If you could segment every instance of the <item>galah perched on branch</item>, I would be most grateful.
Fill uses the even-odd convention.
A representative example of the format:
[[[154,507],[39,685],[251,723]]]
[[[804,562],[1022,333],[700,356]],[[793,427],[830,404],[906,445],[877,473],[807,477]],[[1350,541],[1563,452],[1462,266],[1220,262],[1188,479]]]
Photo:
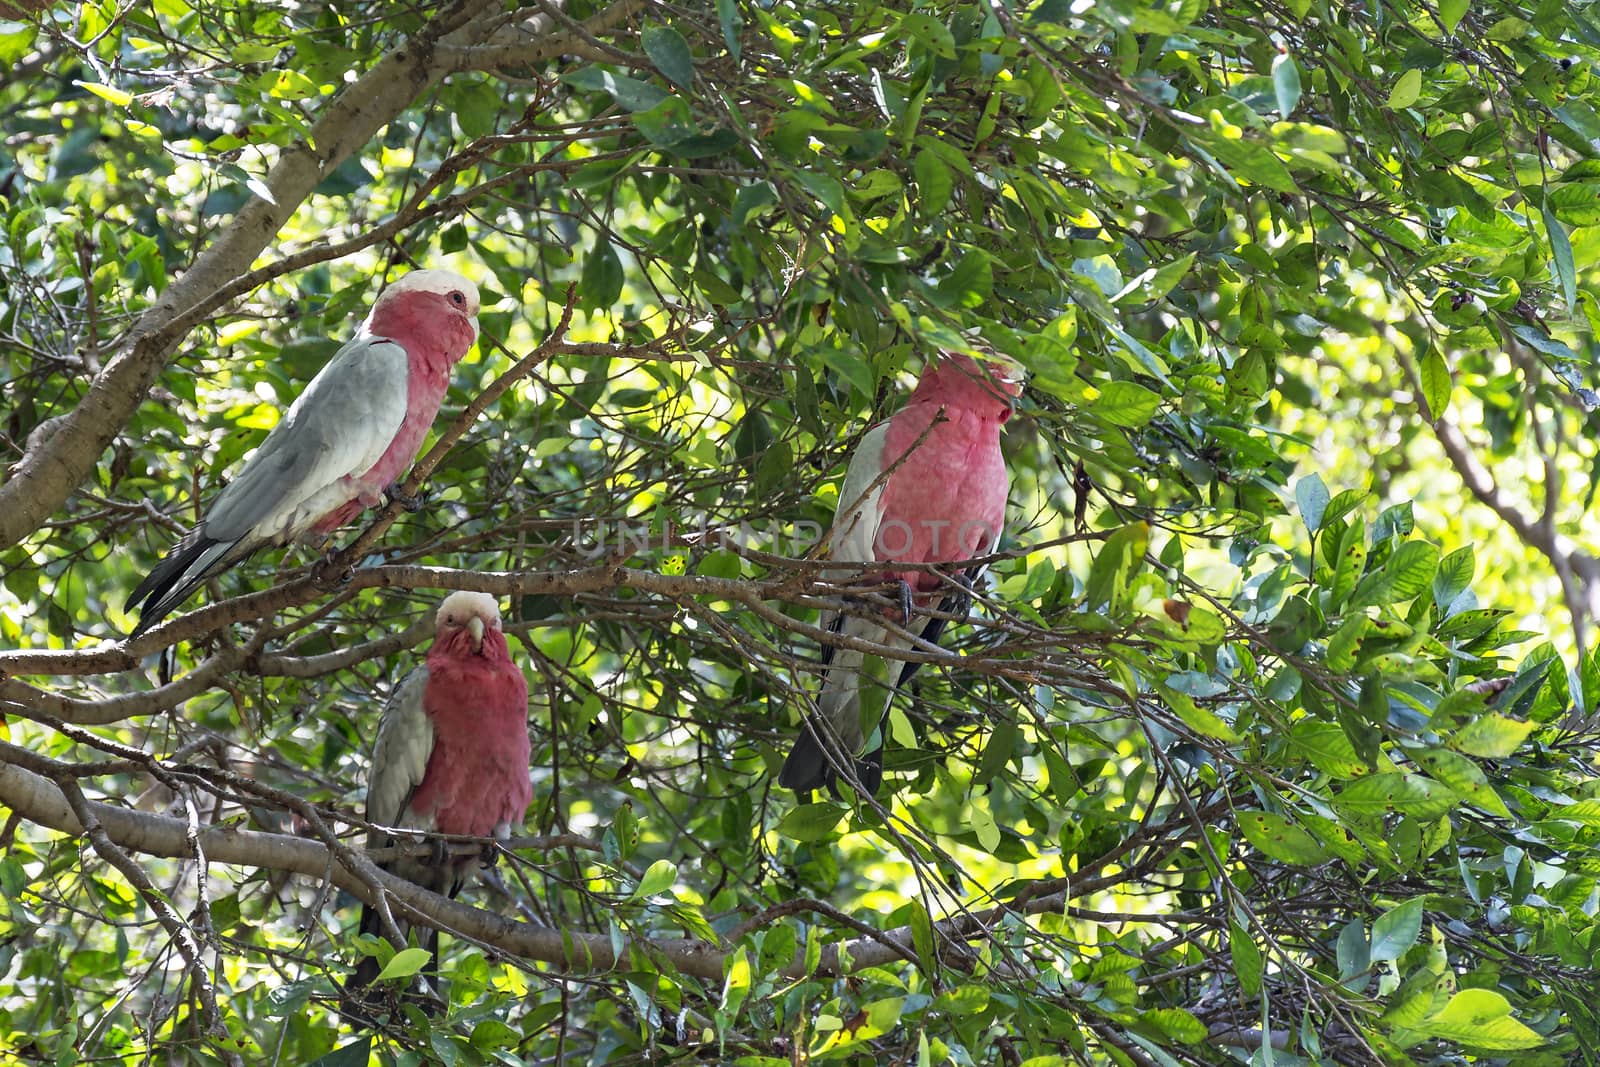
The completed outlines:
[[[857,563],[952,563],[984,554],[996,544],[1003,524],[1009,481],[1000,446],[1000,431],[1021,391],[1021,371],[1006,359],[980,363],[968,355],[943,353],[923,374],[906,406],[864,435],[848,467],[835,518],[831,546],[834,560]],[[841,773],[868,795],[876,793],[883,774],[883,736],[887,705],[873,733],[864,724],[860,697],[864,652],[823,644],[824,675],[816,715],[809,716],[780,773],[779,783],[802,794],[833,785]],[[941,587],[950,591],[938,606],[943,615],[963,615],[981,567],[973,566],[958,577],[946,578],[926,570],[897,571],[891,567],[865,575],[872,584],[897,583],[901,594],[901,622],[909,627],[912,604],[931,608]],[[892,649],[911,649],[913,643],[873,618],[839,612],[828,618],[828,630]],[[920,664],[892,661],[888,666],[895,690],[906,683]],[[921,641],[936,643],[947,620],[933,616],[921,627]],[[874,732],[877,738],[870,752],[855,759]]]
[[[448,270],[418,270],[405,275],[383,292],[354,338],[336,352],[211,505],[202,521],[159,562],[128,598],[127,609],[140,609],[140,618],[129,637],[138,637],[186,600],[197,587],[268,544],[283,544],[302,535],[320,539],[380,500],[412,462],[443,401],[452,368],[476,342],[479,295],[472,282]]]
[[[441,603],[436,616],[436,636],[424,664],[400,682],[384,709],[374,748],[368,786],[366,819],[377,826],[504,839],[520,826],[532,797],[526,680],[510,657],[495,598],[477,592],[454,592]],[[385,861],[384,869],[445,896],[455,897],[479,863],[478,856],[451,856],[441,847],[429,856]],[[348,1005],[381,971],[376,957],[365,957],[352,977]],[[370,904],[362,909],[359,932],[383,936],[379,911]],[[432,953],[438,931],[425,927],[418,930],[418,946]],[[369,834],[368,849],[394,845],[392,835],[376,829]],[[395,915],[402,934],[410,926]]]

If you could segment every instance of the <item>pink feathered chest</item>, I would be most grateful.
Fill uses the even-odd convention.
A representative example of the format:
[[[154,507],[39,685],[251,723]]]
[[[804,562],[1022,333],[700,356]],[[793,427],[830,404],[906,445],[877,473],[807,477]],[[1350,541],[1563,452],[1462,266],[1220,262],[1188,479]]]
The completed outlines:
[[[939,563],[958,561],[982,554],[997,542],[1004,520],[1009,482],[1000,445],[1000,422],[960,407],[939,408],[931,404],[913,404],[890,419],[882,459],[893,470],[885,484],[875,545],[876,557],[887,561]],[[933,575],[907,572],[898,576],[916,588],[933,589],[940,584]]]
[[[415,818],[431,821],[438,832],[486,836],[520,825],[533,795],[529,770],[531,750],[527,726],[527,688],[521,672],[508,661],[495,662],[477,655],[458,660],[430,657],[428,686],[424,696],[424,710],[434,727],[434,744],[425,773],[408,806]]]

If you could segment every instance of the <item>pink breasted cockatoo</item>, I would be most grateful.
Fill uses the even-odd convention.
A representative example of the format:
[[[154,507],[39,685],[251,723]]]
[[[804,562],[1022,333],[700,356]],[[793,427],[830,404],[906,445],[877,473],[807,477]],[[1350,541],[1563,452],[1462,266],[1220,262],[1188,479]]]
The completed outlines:
[[[269,544],[283,544],[302,535],[321,539],[368,507],[376,505],[412,462],[437,414],[449,384],[451,369],[476,342],[479,295],[474,283],[448,270],[417,270],[402,277],[383,292],[353,339],[341,347],[299,396],[230,483],[215,497],[202,521],[160,561],[129,597],[127,609],[138,607],[141,615],[129,638],[138,637],[187,599],[198,586]]]
[[[368,784],[366,819],[377,826],[505,839],[521,825],[532,798],[526,680],[511,660],[495,598],[483,593],[457,591],[446,597],[436,612],[436,634],[423,666],[413,671],[396,687],[384,709],[375,742]],[[383,862],[384,869],[443,895],[455,897],[479,863],[477,856],[446,857],[441,848],[436,856],[399,859]],[[371,984],[381,969],[376,957],[363,958],[350,984],[351,994]],[[383,936],[376,907],[363,906],[359,932]],[[389,847],[396,839],[379,829],[369,833],[367,848]],[[426,927],[418,930],[418,946],[432,952],[438,931]],[[395,916],[403,933],[409,926]]]
[[[1021,392],[1021,370],[1003,358],[982,363],[964,354],[943,353],[924,372],[905,407],[865,433],[847,469],[832,530],[832,558],[845,563],[950,563],[980,556],[996,545],[1003,525],[1009,482],[1000,446],[1000,432]],[[870,736],[862,719],[860,692],[864,652],[824,644],[822,658],[825,669],[816,715],[809,716],[779,775],[780,784],[802,793],[833,786],[839,775],[852,776],[867,795],[875,794],[882,780],[884,708],[871,752],[855,760]],[[951,589],[950,581],[928,571],[887,569],[866,575],[872,583],[900,582],[904,620],[909,626],[911,605],[931,607],[940,588]],[[838,612],[828,618],[827,629],[893,649],[910,649],[913,643],[873,619]],[[964,614],[970,588],[982,570],[974,565],[955,581],[963,588],[944,597],[938,608],[944,614]],[[888,665],[895,690],[906,683],[920,664],[904,661]],[[924,642],[937,642],[947,620],[930,617],[918,635]]]

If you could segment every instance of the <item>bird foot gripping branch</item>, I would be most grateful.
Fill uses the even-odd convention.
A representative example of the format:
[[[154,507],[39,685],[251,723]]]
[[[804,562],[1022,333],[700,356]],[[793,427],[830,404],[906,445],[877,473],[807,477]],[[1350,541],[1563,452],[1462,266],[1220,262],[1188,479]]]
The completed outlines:
[[[426,494],[420,489],[415,493],[408,493],[404,488],[404,482],[397,482],[385,489],[383,494],[385,502],[397,504],[408,513],[415,513],[421,510],[425,505]]]
[[[354,563],[346,559],[346,552],[342,549],[334,548],[325,552],[313,571],[312,579],[319,587],[332,588],[346,585],[353,579],[355,570]]]

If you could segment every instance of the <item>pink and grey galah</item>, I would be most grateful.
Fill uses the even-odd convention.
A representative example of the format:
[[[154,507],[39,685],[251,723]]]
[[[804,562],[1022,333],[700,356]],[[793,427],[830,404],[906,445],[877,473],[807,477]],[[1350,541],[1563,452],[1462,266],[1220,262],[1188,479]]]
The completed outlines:
[[[411,464],[443,401],[452,370],[477,340],[479,295],[472,281],[447,270],[417,270],[403,276],[382,294],[352,340],[341,347],[298,397],[229,484],[215,497],[201,522],[159,562],[128,598],[127,609],[139,608],[140,618],[129,637],[138,637],[185,601],[201,584],[269,544],[284,544],[297,537],[320,539],[379,501]]]
[[[1021,391],[1021,370],[1003,356],[981,362],[965,354],[942,353],[924,372],[905,407],[864,434],[848,466],[831,535],[832,559],[861,566],[876,563],[948,564],[971,559],[992,549],[1001,534],[1008,493],[1008,479],[999,437]],[[816,713],[808,717],[780,773],[779,783],[803,794],[834,785],[840,775],[865,795],[876,794],[883,775],[883,733],[887,718],[887,704],[873,731],[862,721],[861,692],[865,652],[824,644],[822,658],[825,669]],[[888,566],[862,572],[867,584],[898,583],[903,607],[897,614],[909,627],[912,603],[948,615],[964,615],[971,587],[983,569],[972,565],[960,577]],[[877,618],[841,612],[832,614],[825,625],[832,632],[894,650],[911,650],[916,644]],[[903,660],[888,665],[895,690],[907,682],[920,664]],[[929,617],[916,636],[929,645],[938,641],[947,619]],[[872,750],[856,759],[870,739]]]
[[[512,661],[495,599],[484,593],[453,592],[437,608],[435,639],[423,666],[410,673],[393,692],[384,709],[375,742],[368,784],[366,819],[377,827],[506,839],[521,825],[532,797],[526,680]],[[453,856],[439,848],[437,855],[389,860],[381,865],[388,871],[442,895],[454,897],[480,864],[477,855]],[[371,984],[381,969],[375,957],[363,958],[350,985],[352,993]],[[370,905],[362,909],[359,932],[383,936],[379,911]],[[396,840],[380,828],[369,833],[367,848],[385,848]],[[427,927],[418,931],[418,946],[432,952],[438,932]],[[403,934],[409,927],[395,916]]]

